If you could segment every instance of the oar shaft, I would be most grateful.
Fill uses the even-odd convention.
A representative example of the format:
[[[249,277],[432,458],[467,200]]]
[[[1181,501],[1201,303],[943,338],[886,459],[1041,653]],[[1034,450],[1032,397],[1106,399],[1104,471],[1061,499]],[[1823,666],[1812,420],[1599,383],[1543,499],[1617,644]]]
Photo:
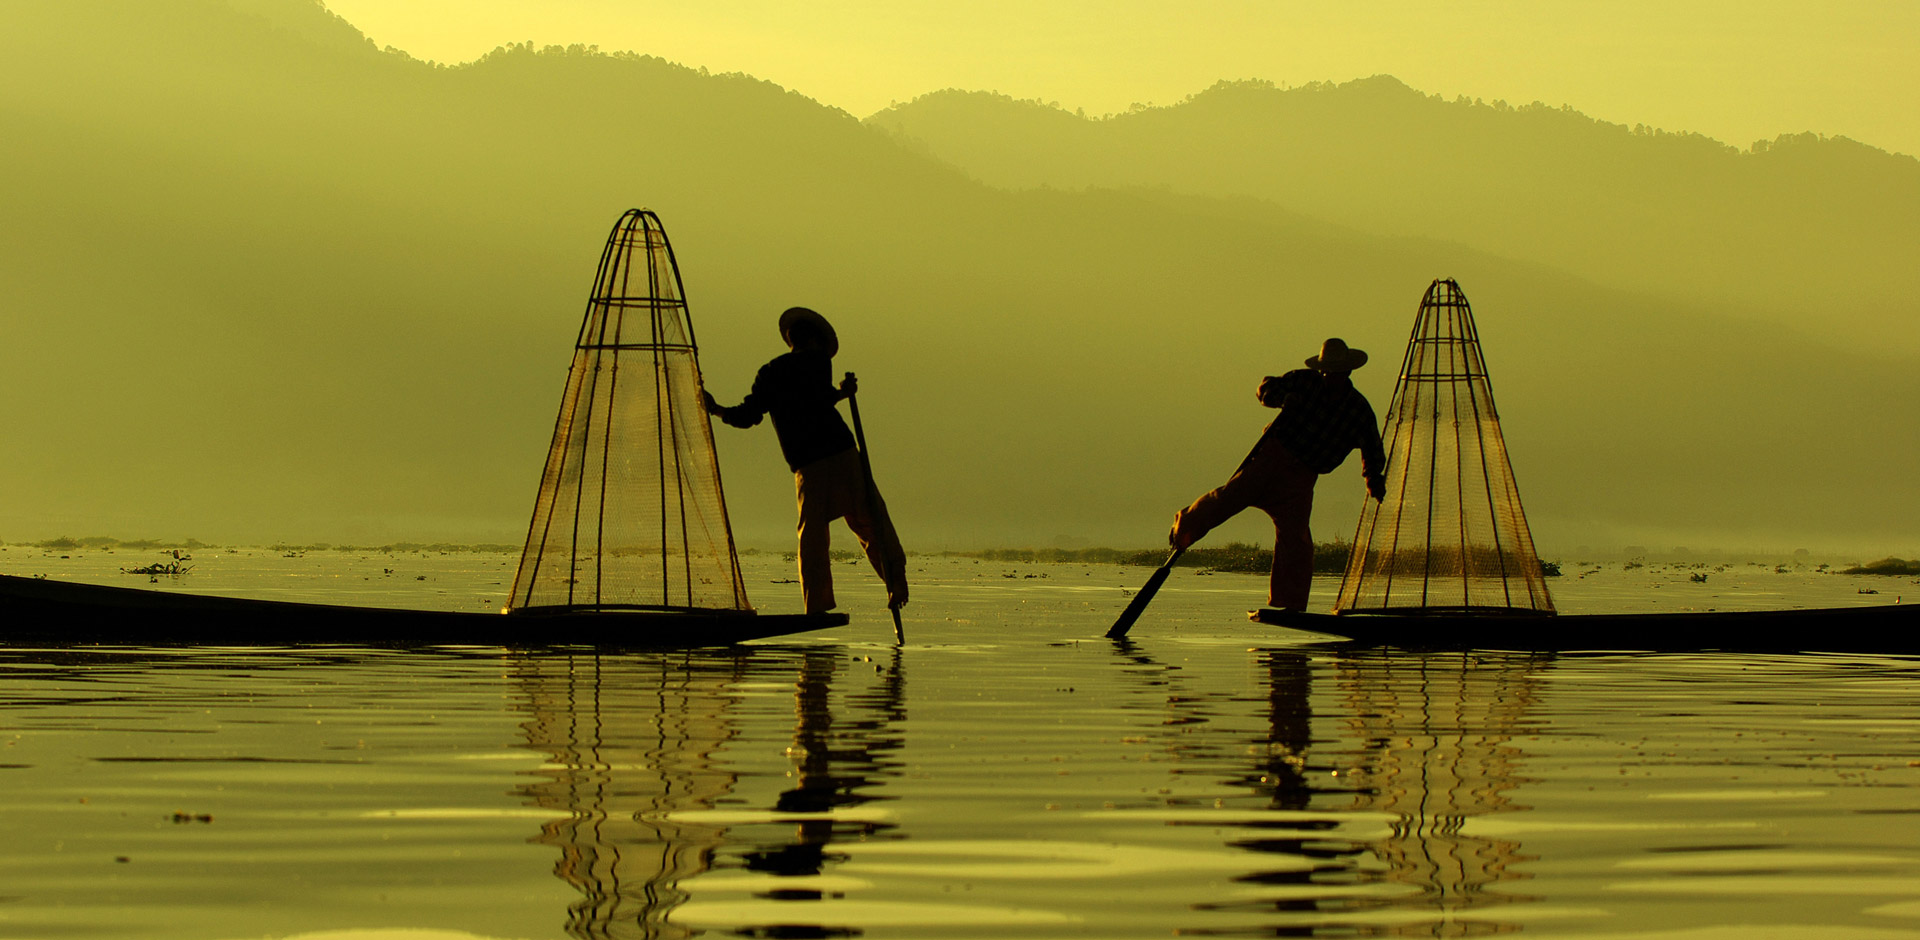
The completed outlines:
[[[884,584],[890,592],[892,574],[888,557],[888,543],[881,538],[882,513],[855,393],[850,393],[847,398],[854,428],[868,506],[869,521],[875,541],[873,559]],[[899,608],[889,605],[897,643],[904,643],[904,632]],[[854,374],[850,372],[845,374],[848,381],[854,381]]]
[[[1105,635],[1109,639],[1124,639],[1133,624],[1143,612],[1167,578],[1185,548],[1175,547],[1164,562],[1149,578]]]

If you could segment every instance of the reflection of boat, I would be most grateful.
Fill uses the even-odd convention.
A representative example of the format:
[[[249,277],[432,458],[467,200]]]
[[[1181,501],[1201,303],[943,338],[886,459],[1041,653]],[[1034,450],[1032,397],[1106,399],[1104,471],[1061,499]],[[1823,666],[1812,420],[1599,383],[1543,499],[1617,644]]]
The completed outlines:
[[[1258,622],[1343,637],[1358,645],[1429,649],[1586,650],[1719,650],[1920,653],[1920,605],[1882,605],[1845,608],[1741,611],[1711,611],[1560,615],[1550,617],[1524,614],[1490,615],[1484,612],[1400,614],[1320,614],[1264,608],[1249,613]]]
[[[587,645],[610,648],[719,645],[848,623],[847,615],[763,615],[751,611],[676,618],[653,612],[606,610],[589,612],[501,614],[341,606],[189,594],[0,575],[0,608],[8,614],[3,636],[8,643],[130,643],[144,645],[240,645],[321,643],[365,645],[500,645],[513,647]]]

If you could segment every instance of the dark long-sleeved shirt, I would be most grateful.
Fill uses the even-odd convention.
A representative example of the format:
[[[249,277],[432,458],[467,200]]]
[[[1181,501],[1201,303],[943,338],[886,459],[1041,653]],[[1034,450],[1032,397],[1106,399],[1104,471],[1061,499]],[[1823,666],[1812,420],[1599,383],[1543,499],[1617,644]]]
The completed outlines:
[[[1383,475],[1385,458],[1376,418],[1370,404],[1345,375],[1332,375],[1309,369],[1298,369],[1262,381],[1256,394],[1262,405],[1280,409],[1261,440],[1278,442],[1309,468],[1323,474],[1335,470],[1355,448],[1361,450],[1363,476],[1372,481]]]
[[[723,408],[717,413],[726,424],[744,429],[757,425],[763,416],[770,416],[784,456],[791,469],[798,471],[801,467],[853,447],[856,441],[835,406],[842,396],[832,382],[832,359],[823,352],[811,350],[795,350],[773,359],[758,371],[750,393],[740,405]]]

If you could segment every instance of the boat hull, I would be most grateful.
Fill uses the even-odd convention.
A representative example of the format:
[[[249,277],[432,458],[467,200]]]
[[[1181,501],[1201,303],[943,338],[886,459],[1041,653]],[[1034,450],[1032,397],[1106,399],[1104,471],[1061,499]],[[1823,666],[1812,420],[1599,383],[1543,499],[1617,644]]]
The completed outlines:
[[[1249,612],[1250,620],[1342,638],[1345,643],[1413,649],[1471,649],[1549,651],[1612,650],[1920,653],[1920,605],[1884,605],[1842,608],[1564,615],[1408,614],[1321,614],[1265,608]]]
[[[719,646],[846,625],[846,613],[766,615],[751,612],[593,611],[547,611],[507,614],[343,606],[186,594],[0,575],[0,643],[63,645],[94,644],[158,646],[211,645],[236,646],[345,645],[396,646],[472,645],[517,647],[680,648]]]

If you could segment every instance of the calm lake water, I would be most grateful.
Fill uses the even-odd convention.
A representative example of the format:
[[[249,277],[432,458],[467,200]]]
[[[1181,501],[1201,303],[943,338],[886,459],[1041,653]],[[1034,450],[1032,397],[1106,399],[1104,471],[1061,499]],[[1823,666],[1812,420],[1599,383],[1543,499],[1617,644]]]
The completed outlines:
[[[916,558],[906,647],[896,648],[870,571],[839,567],[852,626],[729,650],[608,654],[495,650],[0,648],[0,937],[431,940],[634,937],[1347,937],[1920,938],[1920,657],[1600,653],[1558,655],[1343,652],[1243,618],[1264,597],[1262,577],[1177,571],[1125,644],[1099,638],[1149,569]],[[191,573],[155,584],[117,570],[160,560],[155,553],[54,552],[0,549],[0,572],[209,593],[472,610],[498,608],[517,560],[509,555],[199,552]],[[1885,604],[1920,589],[1911,579],[1856,577],[1748,565],[1707,569],[1571,565],[1552,585],[1563,611]],[[798,607],[789,564],[776,554],[745,557],[750,593],[770,613]],[[1331,604],[1331,580],[1317,584],[1316,609]]]

